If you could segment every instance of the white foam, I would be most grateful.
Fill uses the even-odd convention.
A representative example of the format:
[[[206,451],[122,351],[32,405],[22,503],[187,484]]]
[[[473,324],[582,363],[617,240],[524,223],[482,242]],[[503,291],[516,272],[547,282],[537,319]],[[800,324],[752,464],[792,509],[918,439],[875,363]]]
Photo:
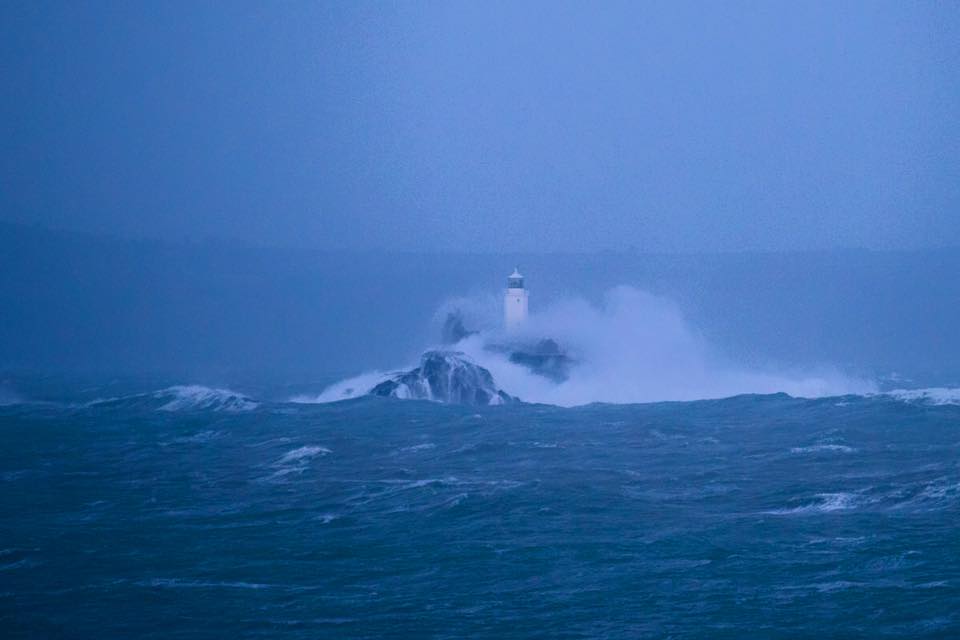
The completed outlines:
[[[268,466],[275,470],[267,476],[260,479],[261,481],[272,482],[282,481],[287,476],[294,474],[301,474],[308,470],[312,459],[330,454],[331,450],[325,447],[316,445],[305,445],[289,451],[284,454],[273,463]]]
[[[376,385],[389,376],[379,371],[372,371],[340,381],[326,388],[317,395],[299,395],[291,398],[289,402],[306,404],[317,403],[329,403],[359,397],[365,395]]]
[[[288,452],[281,457],[277,464],[283,465],[296,462],[322,455],[331,453],[330,449],[320,446],[303,446]]]
[[[159,410],[174,412],[178,411],[207,409],[219,411],[235,412],[250,411],[257,407],[258,403],[245,396],[228,389],[206,387],[199,385],[181,385],[172,387],[156,392],[154,396],[160,398],[173,397],[159,408]]]
[[[200,444],[209,442],[223,436],[225,432],[221,431],[205,430],[189,436],[174,438],[171,442],[178,444]]]
[[[314,519],[318,521],[322,524],[327,524],[343,517],[339,514],[329,513],[324,513]]]
[[[401,448],[399,451],[402,452],[414,452],[428,450],[433,449],[437,446],[433,443],[429,442],[428,443],[424,443]]]
[[[817,513],[826,513],[849,510],[856,508],[858,502],[857,496],[853,494],[840,492],[841,493],[824,493],[814,495],[815,502],[791,508],[771,510],[763,513],[774,515],[791,515]]]
[[[608,291],[600,307],[577,299],[563,301],[530,316],[518,334],[506,336],[499,330],[480,331],[460,341],[455,348],[492,373],[496,387],[524,401],[564,406],[576,406],[595,402],[626,403],[723,398],[743,394],[767,394],[783,392],[792,396],[810,398],[876,392],[874,382],[853,378],[831,369],[793,373],[752,370],[722,360],[670,301],[623,285]],[[490,349],[491,345],[502,345],[518,338],[533,342],[546,337],[556,340],[575,362],[566,381],[557,383],[511,361],[503,349]],[[335,384],[316,396],[297,396],[293,402],[329,402],[364,395],[388,376],[376,370]],[[475,310],[493,308],[489,305],[460,300],[453,306]],[[496,326],[493,322],[470,318],[480,326]]]
[[[875,385],[828,369],[800,374],[790,374],[746,369],[722,360],[670,301],[629,287],[618,287],[608,292],[602,305],[598,307],[579,300],[565,301],[531,317],[523,331],[527,338],[551,337],[561,344],[576,362],[567,380],[558,384],[531,372],[526,367],[510,362],[505,354],[490,351],[487,346],[504,338],[496,334],[477,334],[462,341],[456,346],[491,372],[498,387],[524,401],[567,406],[583,405],[594,402],[625,403],[720,398],[749,393],[765,394],[783,392],[796,397],[823,397],[875,391]]]
[[[932,499],[940,499],[950,497],[956,497],[960,496],[960,483],[940,482],[936,484],[931,484],[924,488],[921,494],[922,497]]]
[[[856,451],[854,448],[844,445],[832,444],[819,444],[806,447],[797,447],[791,448],[791,453],[798,454],[809,453],[826,452],[849,453]]]
[[[934,405],[960,405],[960,388],[952,388],[937,387],[933,388],[913,389],[901,389],[889,391],[881,394],[890,397],[906,402],[919,402]]]
[[[208,387],[200,385],[177,385],[153,392],[134,394],[127,396],[99,398],[77,406],[86,407],[132,403],[140,404],[146,401],[151,404],[160,401],[161,405],[156,407],[157,410],[170,412],[204,410],[231,412],[239,412],[250,411],[258,407],[259,403],[248,397],[229,389]]]

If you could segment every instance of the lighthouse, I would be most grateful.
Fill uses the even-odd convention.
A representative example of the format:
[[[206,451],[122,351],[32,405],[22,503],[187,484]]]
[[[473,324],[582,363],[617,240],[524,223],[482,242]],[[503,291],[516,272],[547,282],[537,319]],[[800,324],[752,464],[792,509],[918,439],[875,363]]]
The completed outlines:
[[[516,267],[513,272],[508,278],[508,283],[504,301],[504,310],[505,324],[507,331],[514,331],[525,322],[528,314],[528,292],[524,286],[524,279]]]

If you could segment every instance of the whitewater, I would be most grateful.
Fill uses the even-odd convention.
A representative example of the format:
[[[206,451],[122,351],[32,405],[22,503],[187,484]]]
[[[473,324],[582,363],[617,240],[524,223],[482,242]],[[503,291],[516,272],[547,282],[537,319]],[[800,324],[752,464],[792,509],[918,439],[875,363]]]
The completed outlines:
[[[420,362],[291,391],[284,385],[181,384],[108,381],[76,385],[7,379],[0,388],[0,620],[6,637],[252,637],[615,638],[872,637],[950,638],[960,636],[960,561],[956,547],[960,492],[960,388],[890,388],[827,365],[803,369],[745,366],[713,347],[668,300],[620,286],[595,305],[571,298],[532,315],[520,334],[506,336],[478,299],[452,301],[471,327],[450,344],[427,345]],[[506,340],[535,341],[547,336],[561,345],[570,370],[552,378],[510,358]]]
[[[523,401],[569,407],[597,402],[622,403],[716,399],[748,393],[766,394],[781,392],[805,398],[874,393],[879,387],[870,379],[847,374],[828,364],[796,371],[752,368],[740,365],[708,342],[687,320],[672,301],[628,286],[619,286],[608,291],[598,306],[576,298],[561,300],[532,315],[519,333],[507,336],[499,325],[496,305],[483,298],[460,298],[445,303],[435,315],[439,318],[452,309],[467,313],[468,322],[483,328],[449,347],[490,372],[498,388]],[[509,340],[534,342],[546,336],[560,343],[574,363],[566,380],[555,381],[512,361],[507,353],[491,347]],[[300,394],[293,399],[302,402],[331,402],[365,394],[392,373],[371,371],[337,382],[315,396]],[[398,370],[415,367],[412,363]]]
[[[5,637],[191,638],[248,637],[620,638],[871,637],[949,638],[960,634],[960,562],[955,545],[960,504],[960,392],[935,390],[798,398],[781,393],[738,395],[727,399],[565,407],[523,403],[475,407],[374,397],[319,404],[289,402],[277,390],[177,385],[97,397],[28,396],[15,379],[0,412],[0,617]]]

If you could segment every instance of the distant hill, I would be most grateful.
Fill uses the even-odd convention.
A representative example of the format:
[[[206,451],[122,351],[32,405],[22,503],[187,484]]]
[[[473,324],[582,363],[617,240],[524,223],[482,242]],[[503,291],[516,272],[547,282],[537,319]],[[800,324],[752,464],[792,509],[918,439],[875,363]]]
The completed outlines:
[[[531,290],[531,311],[570,294],[597,301],[610,286],[628,284],[674,299],[707,340],[738,361],[795,366],[827,363],[875,373],[897,372],[906,376],[950,376],[960,369],[960,250],[897,252],[851,251],[682,255],[620,253],[515,255],[316,252],[294,249],[259,249],[220,244],[170,244],[107,238],[0,223],[0,368],[45,371],[177,372],[242,371],[291,376],[362,370],[412,362],[433,335],[432,317],[444,300],[463,295],[497,294],[513,264],[521,264]]]

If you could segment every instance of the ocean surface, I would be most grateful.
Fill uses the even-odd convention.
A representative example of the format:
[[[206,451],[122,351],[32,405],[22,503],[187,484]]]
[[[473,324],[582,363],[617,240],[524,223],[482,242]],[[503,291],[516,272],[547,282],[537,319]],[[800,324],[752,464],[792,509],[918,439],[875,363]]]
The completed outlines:
[[[3,638],[182,638],[265,637],[314,638],[765,638],[960,638],[960,395],[948,390],[815,399],[745,395],[722,400],[632,405],[460,407],[371,397],[330,404],[300,404],[197,387],[174,387],[150,392],[29,402],[8,393],[0,410],[0,622]]]

